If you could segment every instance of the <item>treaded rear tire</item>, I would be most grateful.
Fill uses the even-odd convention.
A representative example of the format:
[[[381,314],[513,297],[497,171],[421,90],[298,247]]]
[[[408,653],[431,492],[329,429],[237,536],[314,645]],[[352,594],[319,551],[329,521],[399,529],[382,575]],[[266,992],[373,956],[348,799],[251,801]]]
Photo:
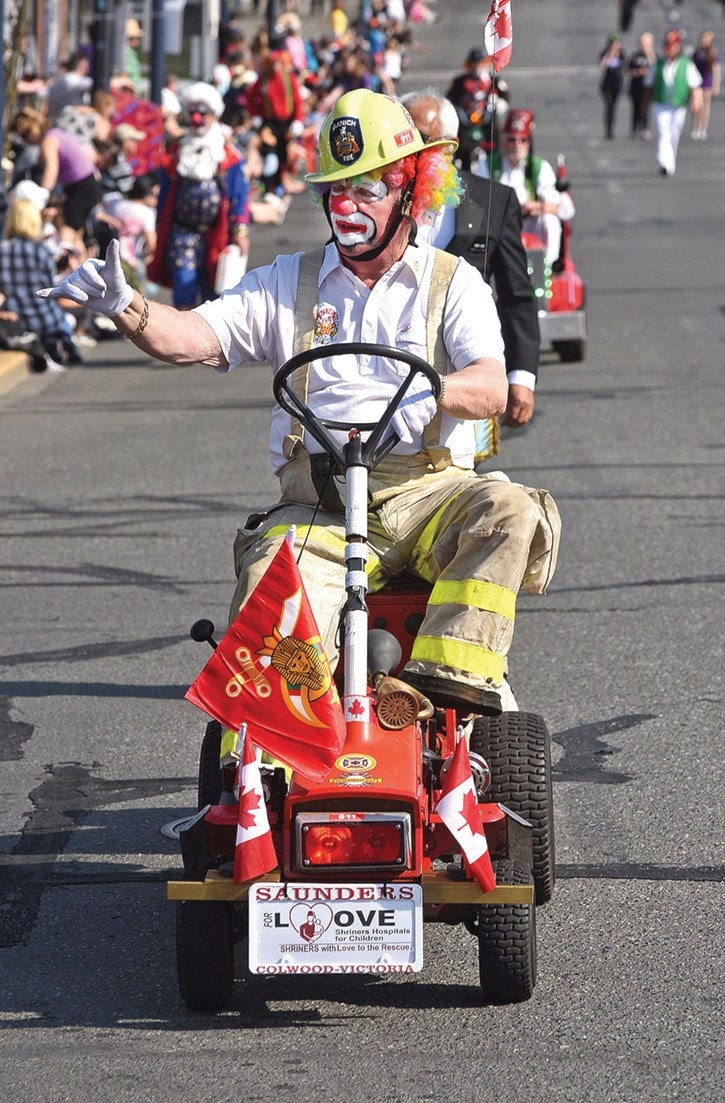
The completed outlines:
[[[221,1010],[230,1005],[234,984],[234,952],[233,913],[231,905],[214,901],[179,901],[176,910],[176,950],[177,980],[180,993],[188,1008],[193,1011],[205,1012]]]
[[[477,929],[479,969],[479,978],[484,1001],[489,1004],[511,1004],[524,1002],[532,997],[536,981],[536,910],[534,905],[495,905],[479,907]],[[497,885],[532,884],[531,870],[525,864],[509,859],[497,859],[493,863]]]
[[[492,780],[487,799],[503,804],[533,824],[533,874],[537,906],[544,904],[552,897],[555,880],[554,818],[551,767],[550,736],[543,718],[535,714],[519,712],[505,712],[496,717],[476,717],[470,739],[470,750],[483,755],[491,770]]]
[[[222,733],[222,726],[217,720],[210,720],[207,725],[201,747],[200,753],[198,777],[198,800],[197,807],[199,811],[208,805],[215,805],[219,803],[222,791],[222,773],[220,765],[220,752]]]

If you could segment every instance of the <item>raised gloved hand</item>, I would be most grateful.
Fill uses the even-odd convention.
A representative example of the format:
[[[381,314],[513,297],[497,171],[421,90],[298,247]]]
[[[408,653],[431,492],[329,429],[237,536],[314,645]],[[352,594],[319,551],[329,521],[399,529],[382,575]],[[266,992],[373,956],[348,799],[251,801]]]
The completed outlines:
[[[120,260],[120,246],[118,240],[112,240],[108,246],[105,260],[89,259],[54,287],[41,289],[35,293],[40,297],[60,297],[67,298],[81,305],[87,304],[96,312],[113,319],[123,312],[132,300],[134,292],[125,279]]]
[[[436,401],[433,396],[430,383],[425,376],[417,375],[414,379],[400,406],[393,415],[390,426],[397,434],[402,444],[412,444],[434,417],[437,407]]]

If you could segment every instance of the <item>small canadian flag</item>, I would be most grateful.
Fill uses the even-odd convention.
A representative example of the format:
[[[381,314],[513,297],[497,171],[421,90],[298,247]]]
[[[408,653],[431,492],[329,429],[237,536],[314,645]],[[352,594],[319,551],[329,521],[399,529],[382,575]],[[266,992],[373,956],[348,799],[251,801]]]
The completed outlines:
[[[490,9],[484,28],[484,46],[492,62],[495,72],[499,72],[509,64],[512,52],[513,34],[511,10],[511,0],[492,0]]]
[[[243,745],[239,766],[239,812],[234,861],[234,881],[238,883],[247,882],[268,872],[279,865],[270,829],[256,748],[246,733],[246,724],[238,732]]]
[[[484,894],[497,887],[485,834],[477,807],[477,797],[472,777],[467,744],[465,738],[460,738],[445,778],[442,793],[435,810],[460,846],[470,870]]]

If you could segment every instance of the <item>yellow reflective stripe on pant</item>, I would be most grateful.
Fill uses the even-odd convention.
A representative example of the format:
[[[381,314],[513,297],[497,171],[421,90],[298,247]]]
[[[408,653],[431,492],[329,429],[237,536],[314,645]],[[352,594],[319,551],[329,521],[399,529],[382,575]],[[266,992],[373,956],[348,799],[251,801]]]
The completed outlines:
[[[485,650],[477,645],[439,636],[419,636],[414,643],[411,654],[411,665],[413,661],[432,664],[437,668],[443,667],[468,674],[478,682],[501,684],[506,668],[506,661],[504,656]]]
[[[317,544],[344,555],[345,543],[344,532],[341,528],[333,530],[319,526],[298,526],[296,533],[296,541],[303,543],[310,538]],[[371,590],[382,588],[386,580],[379,560],[368,544],[368,555],[365,570]],[[287,527],[283,525],[277,525],[265,531],[262,537],[266,539],[286,535]]]
[[[539,507],[522,487],[501,479],[462,479],[445,500],[429,513],[416,538],[411,558],[418,573],[434,583],[426,613],[404,672],[444,678],[480,688],[499,685],[503,679],[515,621],[516,596],[527,567],[532,540],[542,519]]]
[[[220,763],[227,759],[230,761],[239,757],[237,750],[237,740],[238,732],[226,727],[222,729],[220,745]]]
[[[508,639],[513,629],[516,607],[516,596],[513,590],[474,578],[460,580],[439,578],[428,598],[428,608],[437,610],[450,628],[458,620],[462,624],[470,620],[470,610],[496,614],[502,619],[501,632],[492,631],[493,625],[499,623],[495,617],[491,618],[484,633],[487,642],[501,649],[502,639]],[[418,635],[411,653],[411,662],[433,663],[438,669],[442,666],[478,681],[500,683],[505,672],[505,657],[481,644],[452,639],[444,635]],[[429,624],[434,630],[441,621],[435,616],[436,624]]]
[[[472,579],[460,581],[438,579],[433,588],[428,600],[429,605],[459,604],[498,614],[512,621],[515,619],[516,594],[511,590],[495,584]]]

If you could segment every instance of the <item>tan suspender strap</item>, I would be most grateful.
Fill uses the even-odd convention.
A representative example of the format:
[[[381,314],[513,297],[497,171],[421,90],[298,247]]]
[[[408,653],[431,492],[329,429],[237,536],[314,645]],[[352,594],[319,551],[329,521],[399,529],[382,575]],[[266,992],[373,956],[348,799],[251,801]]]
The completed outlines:
[[[324,249],[301,254],[295,306],[295,328],[293,351],[295,355],[312,348],[319,289],[319,272],[324,255]],[[287,459],[291,459],[303,440],[303,428],[298,419],[292,418],[289,432],[285,437],[283,443],[283,453]],[[307,401],[309,374],[309,365],[303,365],[292,375],[291,386],[293,391]]]
[[[435,262],[428,303],[427,330],[427,350],[429,363],[442,375],[447,374],[447,362],[443,339],[443,319],[447,290],[455,268],[456,257],[438,251]],[[500,451],[500,433],[498,418],[488,418],[475,423],[476,444],[474,462],[479,463]],[[439,410],[424,431],[424,446],[428,452],[434,469],[449,466],[451,462],[450,449],[440,445],[441,410]]]
[[[442,377],[447,374],[447,356],[443,340],[443,320],[447,293],[458,259],[457,257],[440,250],[436,250],[429,292],[427,308],[427,355],[428,361]],[[424,431],[423,442],[434,469],[449,466],[451,461],[449,448],[440,447],[441,412],[438,408],[434,417]]]

